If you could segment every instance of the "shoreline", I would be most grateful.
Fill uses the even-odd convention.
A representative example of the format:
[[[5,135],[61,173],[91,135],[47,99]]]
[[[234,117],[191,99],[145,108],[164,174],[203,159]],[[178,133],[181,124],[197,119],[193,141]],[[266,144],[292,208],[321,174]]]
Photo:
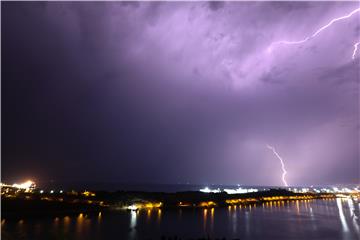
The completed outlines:
[[[189,192],[166,193],[154,192],[127,192],[123,191],[113,192],[106,192],[102,191],[94,192],[86,192],[89,194],[79,194],[75,195],[72,191],[61,194],[45,194],[18,192],[14,195],[9,195],[3,194],[1,199],[2,211],[2,218],[34,217],[39,216],[66,215],[73,215],[81,213],[92,215],[108,211],[136,211],[158,209],[205,209],[230,207],[255,207],[261,205],[274,204],[282,205],[286,202],[321,200],[334,199],[345,196],[338,196],[332,193],[296,193],[281,189],[269,189],[271,190],[251,193],[239,194],[215,193]],[[360,197],[359,193],[346,195],[349,197]]]

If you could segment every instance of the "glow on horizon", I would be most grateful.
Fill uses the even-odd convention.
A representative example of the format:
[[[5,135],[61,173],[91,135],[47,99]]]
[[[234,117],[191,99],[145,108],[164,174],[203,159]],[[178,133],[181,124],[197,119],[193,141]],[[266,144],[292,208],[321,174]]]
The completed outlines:
[[[34,183],[36,182],[34,182],[30,180],[29,180],[25,182],[20,184],[14,183],[12,186],[19,189],[28,189],[36,184]]]
[[[328,28],[336,22],[339,21],[352,17],[355,13],[360,12],[360,8],[358,8],[347,14],[347,15],[335,18],[334,18],[327,24],[321,27],[311,35],[304,38],[305,39],[294,41],[282,40],[274,42],[271,43],[267,50],[270,52],[272,51],[274,45],[284,44],[286,45],[290,45],[301,44],[306,42],[310,40],[315,37],[323,31]],[[357,51],[358,46],[360,43],[360,42],[356,43],[355,42],[354,48],[355,48],[353,52],[352,59],[355,59],[355,55]]]
[[[258,192],[258,189],[252,188],[248,189],[244,188],[240,188],[236,189],[224,189],[224,193],[225,192],[228,194],[241,194],[245,193]]]
[[[284,162],[280,155],[276,152],[275,148],[269,145],[267,145],[267,148],[271,150],[274,154],[280,161],[283,173],[282,174],[282,180],[285,186],[288,187],[287,181],[286,181],[285,177],[287,173],[287,171],[286,171]]]
[[[206,188],[200,189],[200,192],[209,193],[219,193],[222,191],[218,188],[219,189],[211,189],[208,187],[204,187]]]

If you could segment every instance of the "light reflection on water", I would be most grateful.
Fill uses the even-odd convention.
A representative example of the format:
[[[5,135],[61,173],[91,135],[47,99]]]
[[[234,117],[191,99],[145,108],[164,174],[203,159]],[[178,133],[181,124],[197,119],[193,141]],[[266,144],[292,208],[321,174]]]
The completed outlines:
[[[352,222],[357,233],[358,235],[359,233],[359,214],[360,210],[359,208],[357,209],[355,208],[354,201],[351,199],[349,199],[347,200],[351,216],[352,220]]]
[[[134,211],[131,211],[130,214],[130,228],[129,239],[134,239],[136,236],[136,224],[138,212]]]
[[[260,205],[236,206],[230,206],[223,208],[162,210],[158,209],[126,212],[102,212],[92,215],[81,213],[75,216],[71,216],[36,219],[19,219],[15,220],[5,219],[1,220],[2,239],[9,239],[111,239],[115,236],[119,239],[160,239],[163,235],[172,237],[187,238],[211,237],[216,238],[265,239],[303,239],[346,240],[359,239],[359,215],[360,211],[358,201],[351,199],[338,199],[334,200],[290,201],[283,201],[264,203]]]
[[[205,232],[207,228],[206,223],[207,225],[207,215],[208,209],[203,209],[203,228]]]
[[[339,216],[342,226],[344,232],[348,232],[349,230],[346,219],[345,220],[345,216],[343,210],[342,203],[341,199],[337,198],[339,199],[336,199],[338,209],[339,213]]]
[[[159,225],[161,223],[161,219],[162,211],[163,210],[159,209],[157,211],[157,221]]]

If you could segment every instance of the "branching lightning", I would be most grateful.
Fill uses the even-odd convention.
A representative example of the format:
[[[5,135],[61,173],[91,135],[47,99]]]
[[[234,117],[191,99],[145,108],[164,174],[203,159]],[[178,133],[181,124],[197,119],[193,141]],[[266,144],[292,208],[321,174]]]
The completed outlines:
[[[286,171],[284,162],[280,155],[276,152],[275,148],[269,145],[267,145],[267,148],[271,150],[274,154],[280,161],[283,173],[282,174],[282,180],[285,186],[287,187],[288,185],[286,180],[285,177],[287,173],[287,171]]]
[[[315,37],[323,31],[328,28],[332,25],[338,21],[344,20],[349,18],[353,16],[355,14],[359,12],[360,12],[360,8],[358,8],[347,14],[347,15],[332,19],[329,23],[323,26],[316,31],[311,35],[301,40],[296,41],[280,40],[282,41],[272,42],[268,48],[268,51],[271,52],[274,46],[281,44],[291,45],[300,44],[304,43],[310,40]],[[354,49],[355,47],[352,57],[352,59],[354,59],[357,52],[358,46],[360,42],[356,43],[355,42]]]

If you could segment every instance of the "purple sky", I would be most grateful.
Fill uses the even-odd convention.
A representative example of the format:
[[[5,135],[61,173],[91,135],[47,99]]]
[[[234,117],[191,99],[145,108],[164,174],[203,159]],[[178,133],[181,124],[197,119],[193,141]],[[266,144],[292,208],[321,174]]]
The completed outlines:
[[[2,175],[5,182],[30,178],[40,181],[100,181],[178,183],[208,183],[281,185],[281,164],[265,144],[273,145],[284,160],[288,171],[287,180],[290,185],[312,184],[359,183],[359,54],[352,60],[353,44],[360,41],[360,12],[345,20],[337,22],[306,43],[297,45],[277,45],[271,52],[266,51],[272,42],[283,40],[294,41],[304,39],[335,17],[343,16],[360,7],[357,2],[190,2],[162,3],[156,2],[110,3],[6,3],[2,2]]]

